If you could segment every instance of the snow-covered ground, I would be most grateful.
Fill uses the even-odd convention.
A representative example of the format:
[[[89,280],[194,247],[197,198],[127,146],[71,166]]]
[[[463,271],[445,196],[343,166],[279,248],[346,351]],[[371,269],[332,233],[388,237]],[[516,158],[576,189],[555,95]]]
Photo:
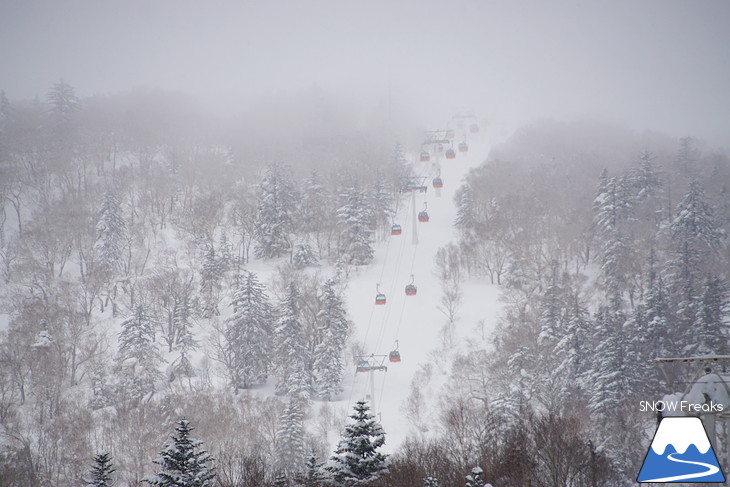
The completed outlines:
[[[388,372],[374,372],[374,409],[379,415],[387,435],[387,450],[394,451],[414,429],[403,407],[413,379],[425,366],[431,374],[419,374],[427,377],[423,409],[428,411],[428,399],[433,400],[448,377],[450,364],[449,353],[465,347],[467,338],[474,340],[480,320],[485,325],[479,330],[488,333],[493,329],[500,306],[498,301],[499,289],[483,280],[466,280],[462,285],[463,298],[458,313],[453,344],[449,351],[444,349],[442,333],[448,318],[438,309],[442,291],[439,279],[436,275],[435,256],[439,248],[456,239],[454,195],[468,171],[485,161],[491,145],[486,134],[469,137],[469,151],[450,160],[440,157],[440,163],[417,161],[417,154],[411,155],[415,173],[424,176],[429,187],[426,193],[415,193],[416,211],[422,211],[426,202],[430,221],[417,224],[418,244],[412,244],[413,229],[412,200],[409,195],[399,207],[395,222],[403,226],[403,234],[389,238],[377,245],[374,263],[350,278],[346,294],[348,309],[355,326],[354,341],[363,345],[365,354],[388,355],[397,339],[402,359],[401,363],[386,363]],[[369,395],[371,387],[369,373],[355,373],[354,368],[346,379],[342,402],[346,405]],[[412,273],[418,288],[417,296],[405,296],[405,287],[411,280]],[[376,283],[387,297],[387,305],[375,306]],[[439,196],[432,186],[432,178],[439,174],[444,184]],[[350,406],[340,409],[349,411]]]

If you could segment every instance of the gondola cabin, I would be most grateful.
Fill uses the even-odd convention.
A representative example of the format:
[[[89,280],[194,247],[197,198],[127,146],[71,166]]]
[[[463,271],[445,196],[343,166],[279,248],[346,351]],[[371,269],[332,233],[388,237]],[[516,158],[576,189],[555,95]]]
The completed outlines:
[[[475,123],[474,123],[470,125],[470,132],[473,133],[478,133],[480,129],[479,130],[479,125]]]
[[[421,222],[428,222],[429,220],[429,216],[427,212],[428,211],[420,211],[418,215],[418,221]]]
[[[394,224],[391,229],[391,235],[401,235],[402,231],[402,229],[400,225],[396,224]]]
[[[363,360],[358,363],[357,368],[357,372],[369,372],[371,369],[370,365],[368,361]]]
[[[446,149],[445,155],[446,159],[454,159],[456,156],[456,154],[454,150],[450,148],[447,151]]]
[[[453,139],[455,136],[455,134],[453,130],[447,130],[446,134],[446,138],[449,139]]]
[[[408,296],[415,296],[417,293],[417,287],[413,284],[407,284],[405,288],[405,294]]]
[[[439,177],[437,177],[433,179],[432,183],[434,188],[442,188],[443,186],[443,182],[441,178]]]
[[[401,359],[399,351],[395,350],[389,353],[389,360],[390,362],[395,363],[401,362]]]
[[[467,152],[468,150],[468,144],[465,142],[461,142],[458,147],[460,153],[461,152]]]
[[[425,152],[421,152],[420,157],[420,161],[423,162],[427,162],[430,160],[430,156],[429,153],[424,151]]]
[[[380,293],[379,292],[376,296],[375,303],[377,305],[385,305],[386,303],[386,297],[384,294]]]
[[[435,151],[438,153],[440,153],[444,152],[444,148],[443,144],[438,144],[436,147]]]

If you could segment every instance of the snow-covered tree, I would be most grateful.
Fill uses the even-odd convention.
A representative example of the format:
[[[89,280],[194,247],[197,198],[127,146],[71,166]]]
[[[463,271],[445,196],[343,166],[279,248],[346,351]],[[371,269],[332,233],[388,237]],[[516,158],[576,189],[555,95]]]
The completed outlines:
[[[292,263],[296,269],[301,269],[318,264],[318,259],[314,250],[308,243],[303,243],[295,245],[292,259]]]
[[[620,416],[623,401],[628,391],[629,382],[627,358],[625,354],[625,339],[622,328],[624,319],[621,315],[611,312],[608,308],[602,307],[595,316],[594,358],[590,374],[592,390],[589,402],[589,406],[596,417],[604,420]]]
[[[465,487],[487,487],[483,479],[483,471],[480,467],[476,466],[471,469],[471,473],[464,477],[466,481]]]
[[[305,475],[301,482],[303,487],[321,487],[325,482],[327,477],[324,471],[324,463],[319,462],[315,455],[311,455],[308,459],[305,466]]]
[[[337,210],[342,230],[340,242],[340,254],[346,263],[357,265],[362,265],[370,263],[374,255],[373,242],[373,210],[369,205],[367,192],[360,187],[354,186],[347,189],[345,193],[341,195],[347,202]]]
[[[728,307],[727,287],[724,281],[717,277],[708,277],[704,283],[703,290],[697,313],[692,341],[696,344],[696,348],[693,352],[701,354],[727,355],[730,351],[728,345],[729,338],[727,316]]]
[[[385,444],[385,434],[380,423],[374,420],[374,415],[370,413],[370,409],[367,403],[361,400],[354,407],[355,412],[350,416],[355,422],[346,426],[341,438],[341,442],[331,458],[331,465],[327,467],[336,486],[347,487],[364,485],[376,479],[387,472],[388,468],[387,456],[377,450]]]
[[[719,247],[721,235],[717,227],[714,216],[714,211],[708,202],[701,184],[698,180],[692,180],[688,191],[677,206],[674,219],[671,224],[672,240],[674,245],[675,255],[672,264],[673,271],[671,287],[675,290],[678,302],[676,311],[680,326],[685,330],[690,327],[696,316],[696,299],[699,273],[712,261],[708,259]]]
[[[73,87],[61,79],[59,82],[55,83],[49,92],[47,97],[48,101],[48,111],[54,116],[62,120],[68,120],[72,113],[78,111],[79,107],[79,100]]]
[[[233,315],[227,319],[224,332],[225,344],[226,364],[232,387],[236,390],[240,387],[246,388],[266,380],[272,364],[272,351],[273,319],[272,311],[265,288],[258,280],[256,274],[247,271],[240,279],[231,304],[234,309]]]
[[[94,463],[89,473],[89,477],[86,481],[87,483],[86,487],[110,487],[114,485],[112,475],[116,470],[113,466],[109,453],[105,451],[100,451],[93,458]]]
[[[276,391],[280,394],[288,394],[303,397],[308,397],[312,386],[311,365],[311,358],[305,339],[300,310],[298,304],[300,295],[293,281],[287,287],[286,293],[278,308],[279,316],[275,332],[276,350],[276,368],[278,376],[278,381],[276,385]]]
[[[304,432],[303,422],[304,416],[302,399],[292,396],[281,418],[281,425],[278,431],[276,445],[277,464],[280,472],[284,473],[287,477],[292,478],[304,471],[305,461],[305,455]]]
[[[103,273],[114,274],[124,269],[125,253],[128,243],[126,223],[121,213],[121,202],[113,192],[107,192],[104,197],[99,212],[99,219],[96,226],[97,239],[95,244],[98,266]]]
[[[321,309],[317,317],[320,337],[320,341],[314,351],[315,357],[313,366],[317,393],[327,400],[341,392],[342,388],[341,384],[343,375],[344,361],[343,356],[350,325],[347,318],[344,304],[336,289],[336,283],[334,279],[328,279],[322,288]]]
[[[630,200],[628,184],[625,178],[608,177],[605,169],[601,176],[598,195],[594,201],[596,230],[601,238],[600,259],[602,279],[607,296],[614,310],[620,310],[622,306],[622,296],[627,287],[631,285],[632,281],[630,277],[635,274],[634,250],[625,223],[631,218],[633,210]]]
[[[430,476],[423,478],[423,487],[440,487],[440,484],[438,479],[434,477]]]
[[[187,419],[181,419],[175,428],[177,435],[172,435],[172,442],[167,444],[160,453],[160,457],[153,462],[162,468],[156,475],[146,477],[143,481],[152,485],[163,487],[205,487],[213,484],[215,477],[215,472],[210,463],[214,460],[202,447],[203,441],[191,438],[190,435],[193,429]]]
[[[223,277],[224,269],[220,259],[217,255],[214,246],[209,244],[204,255],[200,273],[200,289],[202,300],[203,316],[207,318],[219,314],[218,307],[218,301],[221,289],[221,282]]]
[[[289,252],[291,248],[290,236],[295,227],[293,217],[298,197],[295,186],[291,180],[287,168],[280,165],[272,165],[267,167],[265,174],[258,186],[258,202],[255,227],[255,231],[258,244],[255,251],[257,256],[263,258],[269,258],[278,257]]]
[[[567,400],[578,388],[582,389],[587,386],[587,374],[590,368],[590,362],[589,357],[591,352],[590,321],[588,312],[580,303],[577,295],[574,295],[564,311],[561,328],[564,332],[555,347],[555,354],[558,358],[558,365],[554,370],[553,374],[560,387],[563,398]]]
[[[154,391],[154,385],[161,375],[159,369],[162,359],[155,341],[154,323],[145,306],[140,303],[133,311],[132,315],[121,324],[122,329],[119,335],[117,361],[120,371],[121,383],[118,391],[124,395],[128,395],[137,400]]]

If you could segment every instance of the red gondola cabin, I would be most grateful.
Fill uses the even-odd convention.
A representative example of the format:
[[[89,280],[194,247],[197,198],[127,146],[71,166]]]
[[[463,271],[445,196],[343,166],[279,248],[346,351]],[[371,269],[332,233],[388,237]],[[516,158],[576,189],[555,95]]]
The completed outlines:
[[[468,150],[468,146],[466,142],[461,142],[458,147],[460,153],[461,152],[467,152]]]
[[[428,222],[429,220],[429,216],[427,212],[425,211],[421,211],[418,215],[418,221],[421,222]]]
[[[423,162],[427,162],[430,160],[430,156],[429,153],[424,151],[425,152],[421,152],[420,157],[420,161]]]
[[[443,186],[443,182],[441,178],[439,177],[437,177],[433,179],[432,183],[434,188],[442,188]]]
[[[389,353],[389,360],[390,362],[395,363],[401,362],[401,359],[399,351],[395,350]]]
[[[394,224],[391,229],[391,235],[401,235],[402,231],[402,229],[400,225],[396,224]]]
[[[375,303],[377,305],[385,305],[386,303],[386,297],[384,294],[380,293],[379,292],[376,296]]]
[[[413,284],[408,284],[405,288],[405,294],[408,296],[415,296],[417,293],[417,287]]]
[[[454,159],[456,156],[456,154],[454,150],[450,148],[450,149],[447,150],[445,154],[446,159]]]

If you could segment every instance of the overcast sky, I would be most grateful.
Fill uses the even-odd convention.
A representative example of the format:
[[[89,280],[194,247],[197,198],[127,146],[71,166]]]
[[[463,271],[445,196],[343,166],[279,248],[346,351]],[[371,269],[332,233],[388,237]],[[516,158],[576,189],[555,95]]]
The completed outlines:
[[[599,117],[624,122],[634,127],[664,130],[676,135],[694,134],[730,147],[730,0],[621,0],[447,1],[415,0],[229,1],[141,0],[0,0],[0,86],[11,100],[45,95],[50,85],[61,78],[75,87],[79,96],[124,91],[139,85],[184,91],[218,106],[239,106],[252,99],[316,87],[385,100],[390,89],[394,104],[418,105],[438,118],[462,107],[473,107],[481,117],[512,124],[538,118]]]

